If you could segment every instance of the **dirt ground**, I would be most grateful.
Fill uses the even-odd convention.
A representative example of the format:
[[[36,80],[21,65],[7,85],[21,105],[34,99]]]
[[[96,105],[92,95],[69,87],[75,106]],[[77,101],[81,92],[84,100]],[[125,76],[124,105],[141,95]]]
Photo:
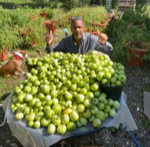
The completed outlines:
[[[150,63],[147,64],[140,68],[129,66],[128,63],[125,63],[125,68],[126,66],[125,73],[126,71],[127,80],[123,90],[127,96],[127,102],[126,102],[138,128],[138,130],[132,131],[131,132],[134,137],[137,141],[140,146],[143,147],[150,147],[150,123],[149,121],[144,114],[143,101],[143,91],[150,91]],[[119,147],[137,147],[136,143],[128,132],[121,126],[117,129],[113,128],[106,128],[102,129],[99,131],[90,135],[85,136],[76,138],[71,138],[60,141],[50,147],[73,147],[88,146]],[[14,137],[7,123],[5,123],[5,125],[1,127],[0,128],[0,147],[22,147],[21,143]],[[5,114],[2,108],[2,105],[0,105],[0,121],[1,123],[3,119]]]

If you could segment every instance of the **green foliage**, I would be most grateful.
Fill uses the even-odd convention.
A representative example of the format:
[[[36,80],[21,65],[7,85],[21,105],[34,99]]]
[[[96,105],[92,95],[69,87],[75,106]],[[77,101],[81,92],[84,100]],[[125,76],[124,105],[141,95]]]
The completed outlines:
[[[40,10],[43,12],[47,12],[48,14],[47,19],[53,19],[56,15],[56,11],[55,10],[48,7],[44,7],[44,8]]]
[[[70,11],[71,9],[76,8],[79,6],[79,0],[60,0],[61,3],[62,1],[62,6],[64,10]]]
[[[147,18],[147,17],[146,13],[145,16],[143,13],[143,15],[139,13],[134,11],[135,10],[129,9],[127,9],[124,14],[123,13],[122,19],[128,22],[130,22],[136,25],[139,24],[144,24]]]
[[[138,13],[143,13],[145,11],[146,7],[150,5],[150,0],[136,0],[136,7],[135,8]]]
[[[46,1],[44,0],[33,0],[33,2],[37,4],[39,6],[43,8],[46,6]]]
[[[18,47],[18,46],[20,43],[20,38],[17,36],[19,36],[19,32],[8,28],[9,27],[5,27],[2,29],[0,29],[0,51],[3,51],[6,47],[8,50],[12,50],[14,48]]]
[[[45,44],[44,39],[44,37],[46,33],[46,29],[44,28],[43,23],[44,18],[42,17],[38,18],[33,20],[35,21],[31,21],[27,24],[26,25],[23,29],[25,29],[22,31],[25,31],[30,32],[26,35],[25,36],[24,38],[23,36],[23,40],[24,44],[21,44],[27,46],[28,48],[31,44],[36,43],[37,43],[38,48],[39,47],[41,47]]]
[[[141,41],[150,43],[150,33],[148,29],[147,30],[148,24],[149,23],[147,23],[149,19],[147,15],[145,14],[142,15],[130,9],[125,11],[121,20],[119,19],[114,21],[109,24],[105,31],[105,32],[108,36],[109,40],[112,44],[113,45],[114,51],[111,56],[111,58],[115,61],[122,62],[120,61],[124,62],[124,60],[128,60],[130,59],[130,55],[126,47],[126,43],[132,41]],[[149,50],[144,56],[144,58],[146,61],[150,61],[150,54]]]
[[[108,36],[109,40],[112,44],[114,49],[114,51],[111,56],[112,59],[116,61],[124,61],[121,59],[125,59],[129,60],[130,56],[128,50],[127,52],[126,46],[125,46],[127,42],[134,41],[139,41],[150,42],[149,35],[150,33],[146,30],[146,26],[143,26],[141,29],[140,27],[126,21],[122,19],[121,20],[117,20],[113,22],[111,22],[105,31]],[[111,42],[111,38],[114,38],[113,42],[112,40]]]

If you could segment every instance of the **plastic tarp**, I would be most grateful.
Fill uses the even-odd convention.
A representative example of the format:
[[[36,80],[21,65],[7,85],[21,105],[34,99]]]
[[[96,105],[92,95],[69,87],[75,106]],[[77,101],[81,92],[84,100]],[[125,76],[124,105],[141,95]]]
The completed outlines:
[[[15,115],[12,113],[11,108],[12,98],[11,100],[12,95],[11,93],[3,103],[3,108],[5,112],[5,114],[7,118],[7,122],[13,134],[20,142],[24,147],[47,147],[57,142],[66,138],[77,137],[82,136],[93,133],[100,130],[101,128],[106,127],[113,127],[118,128],[121,123],[128,128],[129,131],[137,130],[137,127],[132,116],[128,107],[126,104],[126,97],[125,93],[122,92],[120,100],[120,107],[117,111],[117,113],[115,117],[113,118],[109,117],[104,120],[99,128],[94,128],[91,123],[89,123],[84,127],[78,128],[74,131],[67,131],[65,134],[61,135],[57,134],[57,133],[50,135],[47,132],[47,128],[44,128],[36,129],[28,127],[26,122],[24,121],[26,120],[19,120],[19,121],[15,119]]]

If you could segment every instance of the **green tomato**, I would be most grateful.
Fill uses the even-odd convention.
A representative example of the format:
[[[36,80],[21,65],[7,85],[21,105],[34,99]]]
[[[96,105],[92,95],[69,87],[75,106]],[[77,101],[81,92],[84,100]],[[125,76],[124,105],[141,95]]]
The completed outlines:
[[[57,127],[57,132],[60,134],[64,134],[67,130],[67,129],[66,125],[62,124]]]

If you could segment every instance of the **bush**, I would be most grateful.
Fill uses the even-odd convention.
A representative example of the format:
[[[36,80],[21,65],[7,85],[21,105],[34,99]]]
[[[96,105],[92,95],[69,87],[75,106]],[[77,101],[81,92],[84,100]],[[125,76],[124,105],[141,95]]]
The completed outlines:
[[[70,11],[70,10],[79,6],[79,0],[60,0],[61,3],[62,1],[62,5],[63,9],[68,10],[66,11]]]

